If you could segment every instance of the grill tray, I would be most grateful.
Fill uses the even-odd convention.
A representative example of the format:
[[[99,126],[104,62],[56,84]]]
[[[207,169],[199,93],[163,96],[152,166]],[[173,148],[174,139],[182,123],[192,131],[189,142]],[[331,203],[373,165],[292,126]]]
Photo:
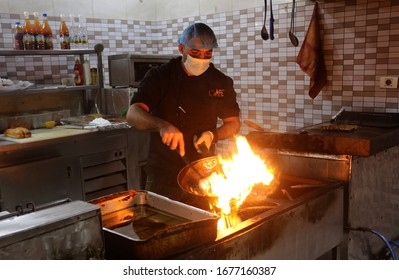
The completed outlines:
[[[200,209],[175,201],[148,191],[129,190],[124,192],[117,193],[88,201],[101,207],[102,224],[105,242],[105,259],[164,259],[177,253],[214,241],[217,236],[217,226],[218,216]]]

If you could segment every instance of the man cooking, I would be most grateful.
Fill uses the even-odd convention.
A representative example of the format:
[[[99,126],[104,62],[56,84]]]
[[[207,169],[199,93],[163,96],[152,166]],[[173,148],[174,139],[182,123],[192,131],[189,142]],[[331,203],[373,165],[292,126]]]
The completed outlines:
[[[203,206],[203,202],[199,202],[183,192],[178,185],[177,178],[179,171],[186,165],[182,157],[185,156],[191,162],[214,154],[216,141],[234,136],[240,129],[239,107],[236,101],[236,93],[233,87],[233,80],[214,67],[211,61],[214,48],[218,47],[217,40],[212,29],[204,23],[194,23],[186,28],[178,39],[178,49],[180,56],[161,66],[150,69],[141,82],[137,92],[132,99],[127,115],[127,122],[138,130],[151,131],[149,154],[145,169],[147,176],[146,190],[199,207]],[[222,125],[217,127],[218,118],[222,120]]]

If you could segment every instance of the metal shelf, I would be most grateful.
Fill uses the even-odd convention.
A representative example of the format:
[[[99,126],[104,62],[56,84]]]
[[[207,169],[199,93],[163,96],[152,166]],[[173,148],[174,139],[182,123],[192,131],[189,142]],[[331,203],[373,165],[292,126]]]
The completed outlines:
[[[86,49],[64,50],[22,50],[4,49],[0,50],[0,56],[12,56],[16,57],[21,56],[46,56],[75,55],[79,55],[82,62],[85,54],[96,54],[97,56],[98,79],[99,87],[102,88],[104,87],[104,83],[102,67],[103,67],[102,58],[102,53],[105,47],[101,44],[96,44],[93,49]],[[28,89],[27,90],[17,91],[9,91],[6,93],[27,93],[32,90]],[[85,89],[83,86],[81,89]]]
[[[65,87],[61,85],[35,85],[25,89],[18,90],[14,90],[0,91],[0,96],[9,95],[15,95],[19,94],[24,95],[28,94],[43,93],[68,92],[77,91],[82,91],[84,95],[84,100],[86,101],[85,108],[86,111],[88,107],[88,98],[90,90],[99,90],[101,91],[104,87],[103,68],[102,57],[102,53],[105,47],[101,44],[97,44],[91,49],[57,50],[22,50],[4,49],[0,50],[0,56],[7,57],[41,56],[62,56],[77,55],[80,57],[80,61],[84,61],[84,55],[96,54],[97,58],[97,73],[98,85],[91,85],[75,86]]]
[[[74,91],[85,90],[91,90],[100,89],[100,85],[96,85],[74,86],[69,86],[65,87],[60,85],[36,85],[38,86],[33,86],[26,89],[4,91],[0,90],[0,95],[29,94],[43,93],[60,92]]]
[[[73,55],[92,54],[96,54],[97,52],[96,50],[92,49],[87,49],[65,50],[11,50],[13,49],[6,50],[2,49],[4,50],[0,50],[0,56],[30,56],[41,55],[39,56],[48,55]]]

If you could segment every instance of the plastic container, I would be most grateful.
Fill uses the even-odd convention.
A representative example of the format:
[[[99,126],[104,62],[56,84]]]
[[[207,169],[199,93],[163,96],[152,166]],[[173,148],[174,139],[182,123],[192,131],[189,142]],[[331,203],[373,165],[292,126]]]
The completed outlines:
[[[85,85],[91,85],[92,79],[90,69],[90,62],[86,59],[83,64],[83,68],[84,80]]]
[[[35,49],[35,31],[33,26],[30,21],[29,14],[29,12],[25,11],[24,14],[25,18],[24,21],[24,25],[25,33],[23,37],[24,47],[25,50],[31,50]]]
[[[84,80],[83,77],[83,69],[82,65],[79,60],[80,59],[76,59],[75,61],[74,70],[74,79],[75,85],[80,86],[78,85],[83,85]]]
[[[38,11],[33,13],[34,17],[34,22],[33,26],[35,31],[35,49],[44,50],[45,48],[45,38],[42,32],[42,27],[40,23]]]
[[[61,14],[60,17],[60,24],[59,31],[60,49],[70,49],[70,38],[69,29],[67,25],[63,14]]]
[[[14,49],[17,50],[24,50],[24,43],[23,38],[25,33],[25,29],[24,28],[19,21],[17,21],[14,26],[13,30],[14,34]]]
[[[42,33],[44,37],[45,43],[45,49],[52,49],[54,48],[53,43],[53,35],[52,30],[49,24],[47,16],[47,13],[43,13],[42,18],[43,16],[43,23],[41,29]]]

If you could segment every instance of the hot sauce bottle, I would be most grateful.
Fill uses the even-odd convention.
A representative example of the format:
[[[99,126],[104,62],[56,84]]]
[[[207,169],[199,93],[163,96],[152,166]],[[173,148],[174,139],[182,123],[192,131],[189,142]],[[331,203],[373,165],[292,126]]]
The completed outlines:
[[[84,80],[83,79],[83,68],[79,60],[80,59],[76,59],[74,67],[74,79],[75,85],[83,85]]]
[[[34,21],[35,39],[35,49],[39,49],[41,50],[45,49],[45,40],[44,36],[42,32],[42,27],[40,23],[39,18],[38,12],[35,12],[33,13],[34,17]]]
[[[60,42],[60,48],[63,49],[70,49],[70,43],[69,30],[65,21],[64,15],[62,14],[59,16],[61,17],[61,21],[59,30]]]
[[[45,48],[46,49],[53,49],[53,40],[52,42],[53,37],[52,30],[50,26],[48,21],[47,14],[45,13],[43,13],[43,23],[41,28],[43,36],[44,36]]]

